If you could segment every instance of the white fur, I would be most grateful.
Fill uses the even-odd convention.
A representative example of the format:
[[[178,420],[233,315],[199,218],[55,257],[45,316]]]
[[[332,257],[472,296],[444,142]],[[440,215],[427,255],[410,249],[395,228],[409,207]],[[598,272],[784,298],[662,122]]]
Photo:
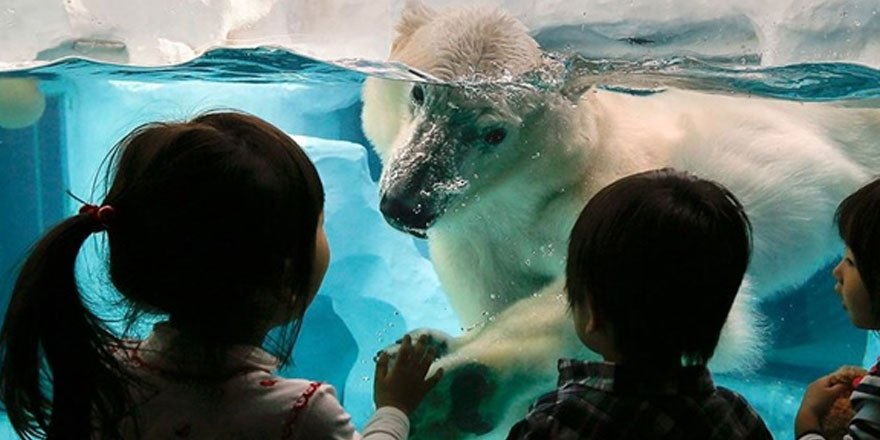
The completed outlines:
[[[781,293],[802,282],[836,255],[840,246],[831,220],[838,202],[880,171],[880,111],[709,94],[672,89],[649,96],[637,96],[590,88],[580,95],[520,90],[519,100],[508,101],[495,95],[483,99],[447,92],[440,99],[455,108],[470,105],[493,107],[491,124],[507,124],[509,135],[492,151],[499,168],[476,172],[451,206],[427,232],[432,259],[449,298],[464,326],[478,329],[453,342],[451,352],[437,362],[449,371],[474,362],[488,366],[499,391],[484,402],[500,437],[538,390],[552,387],[557,357],[590,356],[576,339],[562,300],[562,278],[569,231],[582,207],[595,192],[620,177],[646,170],[672,166],[724,184],[743,202],[754,229],[754,251],[746,279],[724,330],[713,366],[716,370],[747,369],[759,362],[762,346],[761,319],[755,311],[755,302]],[[408,3],[391,58],[446,80],[510,78],[540,67],[544,60],[523,26],[501,10],[481,7],[434,12],[417,2]],[[458,127],[443,125],[455,118],[438,118],[438,106],[422,112],[410,110],[410,84],[369,79],[364,88],[363,128],[385,164],[386,180],[406,178],[406,170],[396,167],[419,142],[454,142]],[[439,399],[413,422],[424,434],[443,426],[448,400]],[[417,138],[425,124],[432,124],[431,139]],[[482,119],[473,120],[474,127],[481,128]],[[448,392],[442,383],[438,393]]]

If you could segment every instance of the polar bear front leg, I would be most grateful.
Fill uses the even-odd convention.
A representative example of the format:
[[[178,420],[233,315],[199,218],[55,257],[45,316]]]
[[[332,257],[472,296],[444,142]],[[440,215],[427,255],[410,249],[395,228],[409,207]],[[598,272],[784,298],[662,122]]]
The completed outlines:
[[[452,342],[448,353],[437,360],[432,368],[445,368],[444,377],[412,417],[413,439],[457,439],[475,435],[486,435],[480,438],[504,438],[509,428],[515,421],[524,417],[529,404],[541,394],[553,390],[557,374],[557,360],[561,357],[576,357],[584,359],[598,359],[597,355],[590,352],[578,342],[567,308],[562,288],[565,284],[560,281],[549,286],[534,296],[521,300],[497,315],[479,333],[466,335]]]

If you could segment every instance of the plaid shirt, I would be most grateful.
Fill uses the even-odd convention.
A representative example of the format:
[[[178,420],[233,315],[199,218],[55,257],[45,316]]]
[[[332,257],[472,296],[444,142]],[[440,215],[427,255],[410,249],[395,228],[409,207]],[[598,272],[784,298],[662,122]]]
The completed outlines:
[[[532,406],[526,418],[513,426],[507,438],[530,440],[577,440],[586,439],[619,440],[686,439],[690,440],[773,439],[760,417],[740,395],[730,390],[715,386],[706,367],[684,367],[674,376],[652,375],[649,368],[634,370],[610,363],[586,362],[564,359],[559,361],[558,389],[541,397]]]

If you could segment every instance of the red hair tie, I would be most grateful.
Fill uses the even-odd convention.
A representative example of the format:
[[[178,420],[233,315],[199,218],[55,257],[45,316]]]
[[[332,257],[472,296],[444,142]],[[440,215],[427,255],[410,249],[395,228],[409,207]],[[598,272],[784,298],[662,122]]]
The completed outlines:
[[[107,205],[99,207],[100,206],[89,204],[85,204],[79,209],[79,214],[86,214],[92,219],[95,225],[95,232],[106,230],[112,218],[115,211],[112,206]]]

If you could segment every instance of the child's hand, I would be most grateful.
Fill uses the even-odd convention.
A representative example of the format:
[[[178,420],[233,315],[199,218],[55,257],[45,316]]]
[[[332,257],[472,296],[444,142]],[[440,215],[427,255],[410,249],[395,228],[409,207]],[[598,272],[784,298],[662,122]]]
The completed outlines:
[[[820,430],[820,421],[825,415],[836,399],[848,390],[847,385],[834,381],[834,374],[829,374],[818,379],[809,385],[806,390],[799,410],[795,422],[795,433],[797,437],[806,432]]]
[[[390,359],[388,353],[382,353],[377,362],[374,389],[374,401],[377,408],[385,406],[392,406],[399,409],[408,415],[419,405],[429,391],[439,382],[443,372],[441,368],[431,377],[426,379],[426,375],[435,355],[435,351],[433,347],[426,349],[427,337],[423,335],[413,348],[410,336],[406,335],[403,340],[393,366],[389,373],[389,363]]]

